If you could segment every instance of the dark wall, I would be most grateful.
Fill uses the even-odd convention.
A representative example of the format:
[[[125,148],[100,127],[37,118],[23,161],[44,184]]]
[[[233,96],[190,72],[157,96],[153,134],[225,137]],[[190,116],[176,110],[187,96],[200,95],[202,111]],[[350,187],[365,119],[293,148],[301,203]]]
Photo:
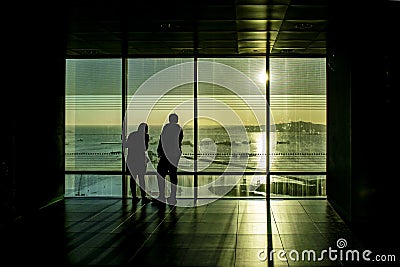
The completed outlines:
[[[328,198],[342,216],[366,242],[373,243],[384,238],[381,232],[375,229],[393,227],[392,214],[397,192],[396,183],[396,170],[394,141],[396,120],[394,91],[399,89],[399,58],[394,39],[398,24],[395,20],[399,11],[399,2],[383,1],[378,4],[364,6],[361,13],[359,6],[350,7],[337,2],[330,5],[330,20],[328,34],[328,93],[327,97],[328,115],[328,134],[327,191]]]
[[[5,9],[9,15],[8,19],[4,50],[6,59],[5,64],[6,72],[1,101],[1,116],[2,120],[1,141],[1,204],[1,212],[2,222],[12,221],[35,212],[39,209],[55,200],[62,198],[64,193],[64,82],[65,68],[64,55],[65,51],[66,17],[65,7],[61,1],[54,4],[39,5],[35,3],[29,4],[6,4]]]
[[[351,95],[351,87],[350,66],[347,65],[345,52],[339,43],[327,58],[328,65],[327,70],[327,130],[328,134],[327,139],[327,194],[331,200],[345,217],[350,218],[351,188]]]

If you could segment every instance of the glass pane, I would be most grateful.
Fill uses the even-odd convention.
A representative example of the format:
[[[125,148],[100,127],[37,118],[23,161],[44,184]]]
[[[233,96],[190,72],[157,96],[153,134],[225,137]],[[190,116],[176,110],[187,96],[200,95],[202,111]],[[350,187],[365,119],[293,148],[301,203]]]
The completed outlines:
[[[121,175],[103,175],[81,174],[66,174],[65,177],[65,197],[92,197],[96,196],[103,197],[120,197],[122,194],[122,180]]]
[[[271,175],[271,185],[270,192],[272,198],[289,197],[326,197],[326,175]]]
[[[179,175],[178,178],[177,199],[187,200],[191,200],[191,203],[193,203],[193,198],[194,194],[193,183],[194,179],[192,175]],[[145,183],[146,191],[147,195],[156,198],[159,196],[159,190],[158,185],[157,178],[155,174],[146,174],[145,177]],[[169,196],[171,189],[170,183],[166,183],[166,188],[165,192],[166,196]],[[130,176],[127,175],[129,192],[127,196],[132,197],[132,193],[130,189]],[[139,186],[136,186],[136,196],[140,196]],[[181,203],[178,204],[181,206]],[[167,178],[168,181],[168,175]]]
[[[326,171],[326,81],[325,58],[271,58],[270,63],[270,71],[271,75],[270,86],[270,96],[271,122],[275,123],[271,125],[270,142],[270,171],[293,172],[297,172],[301,171],[308,172],[322,172]]]
[[[230,175],[226,174],[222,176],[216,175],[199,175],[198,178],[199,191],[198,192],[198,198],[200,199],[204,198],[209,199],[230,198],[243,197],[254,197],[265,198],[266,194],[266,180],[265,175]],[[206,203],[203,200],[202,203]]]
[[[84,60],[66,59],[66,117],[65,122],[66,126],[65,137],[65,169],[68,171],[86,171],[90,170],[99,171],[121,170],[122,162],[121,137],[121,77],[121,59],[96,59]]]
[[[150,161],[147,166],[147,170],[148,174],[156,172],[159,159],[157,153],[158,143],[163,126],[168,123],[169,115],[175,112],[178,116],[178,122],[183,129],[182,154],[178,167],[178,172],[194,172],[193,151],[193,135],[194,102],[193,98],[194,88],[194,63],[193,59],[174,58],[135,58],[128,60],[128,91],[126,100],[127,106],[124,121],[124,132],[125,136],[137,129],[138,125],[142,122],[147,122],[149,129],[149,146],[147,152]],[[192,176],[178,175],[178,197],[186,197],[189,195],[193,199],[193,186],[189,188],[180,183],[193,185]],[[157,187],[148,193],[152,194],[156,191],[158,195],[158,189]],[[171,184],[167,183],[167,189]],[[125,151],[127,155],[130,152]],[[168,197],[168,190],[166,194]]]
[[[199,130],[198,138],[199,150],[199,171],[238,172],[251,171],[266,172],[266,140],[265,125],[266,121],[265,68],[265,58],[225,58],[223,59],[200,59],[198,67],[198,98]]]

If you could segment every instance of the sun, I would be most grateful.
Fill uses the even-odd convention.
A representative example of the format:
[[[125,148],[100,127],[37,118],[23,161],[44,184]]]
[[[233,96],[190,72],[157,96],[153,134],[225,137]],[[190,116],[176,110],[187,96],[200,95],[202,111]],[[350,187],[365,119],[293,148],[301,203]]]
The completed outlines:
[[[268,79],[268,76],[266,72],[264,71],[263,71],[258,74],[258,78],[259,82],[264,83],[266,83]]]

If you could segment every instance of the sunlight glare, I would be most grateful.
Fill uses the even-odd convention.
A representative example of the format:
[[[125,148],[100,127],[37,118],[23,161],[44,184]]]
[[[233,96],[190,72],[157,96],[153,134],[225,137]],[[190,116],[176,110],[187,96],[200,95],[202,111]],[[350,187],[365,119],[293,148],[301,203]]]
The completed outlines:
[[[264,83],[266,83],[268,79],[267,73],[264,71],[262,72],[260,72],[258,76],[259,82]]]

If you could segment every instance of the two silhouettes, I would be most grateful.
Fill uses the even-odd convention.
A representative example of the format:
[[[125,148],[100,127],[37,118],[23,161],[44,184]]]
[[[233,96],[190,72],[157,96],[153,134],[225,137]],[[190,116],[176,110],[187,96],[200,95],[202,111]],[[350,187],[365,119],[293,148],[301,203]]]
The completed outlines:
[[[157,166],[157,178],[159,190],[159,195],[156,200],[157,202],[164,203],[168,202],[168,204],[173,205],[177,204],[176,196],[178,179],[177,178],[177,171],[178,165],[182,152],[181,148],[183,137],[183,130],[178,123],[178,115],[174,113],[169,115],[169,122],[163,128],[161,132],[158,144],[157,151],[159,162]],[[146,154],[148,147],[149,140],[148,127],[147,123],[141,123],[139,126],[137,131],[131,133],[128,137],[125,148],[128,148],[127,164],[131,174],[130,182],[133,201],[136,202],[140,199],[136,195],[136,178],[138,179],[139,183],[142,200],[144,202],[148,202],[149,200],[146,195],[145,186],[145,181],[144,177],[147,169],[147,163],[149,160]],[[170,196],[166,199],[165,192],[165,179],[166,175],[169,175],[171,184],[171,191]]]

